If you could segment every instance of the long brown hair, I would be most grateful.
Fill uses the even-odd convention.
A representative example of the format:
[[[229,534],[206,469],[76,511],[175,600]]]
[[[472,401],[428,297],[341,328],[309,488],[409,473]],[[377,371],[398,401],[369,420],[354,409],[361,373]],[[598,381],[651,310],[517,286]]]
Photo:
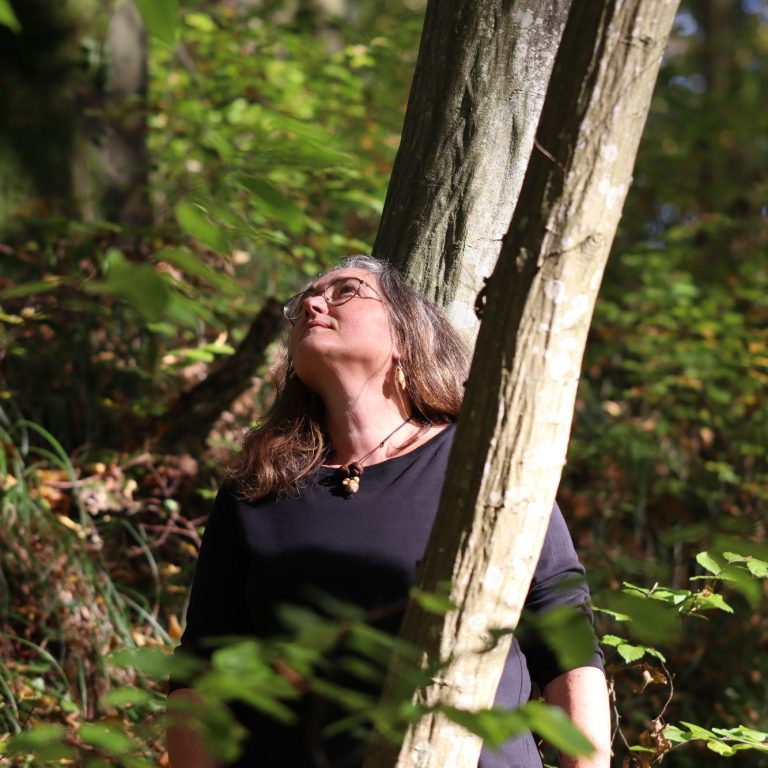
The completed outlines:
[[[398,271],[387,263],[369,256],[351,256],[330,272],[353,268],[365,270],[376,276],[406,379],[405,393],[413,408],[413,418],[423,423],[442,424],[457,421],[469,366],[469,350],[438,307],[408,285]],[[274,371],[276,393],[274,402],[262,422],[245,434],[239,460],[229,471],[239,498],[253,500],[271,495],[280,496],[293,491],[324,462],[330,450],[325,424],[325,409],[321,398],[302,383],[295,373],[287,343],[282,356]]]

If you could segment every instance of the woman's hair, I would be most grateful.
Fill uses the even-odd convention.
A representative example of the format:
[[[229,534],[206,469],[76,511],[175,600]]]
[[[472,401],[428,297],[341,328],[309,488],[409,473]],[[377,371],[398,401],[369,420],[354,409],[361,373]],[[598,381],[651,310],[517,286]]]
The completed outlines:
[[[457,421],[469,366],[469,349],[438,307],[409,285],[394,267],[372,256],[350,256],[326,274],[349,268],[365,270],[375,275],[405,376],[405,393],[412,407],[412,418],[423,423],[442,424]],[[262,421],[245,435],[239,460],[229,471],[239,498],[253,501],[269,495],[281,496],[298,489],[301,483],[327,458],[330,448],[326,430],[324,405],[320,397],[303,384],[295,373],[289,349],[285,343],[282,358],[274,370],[276,394],[274,402]]]

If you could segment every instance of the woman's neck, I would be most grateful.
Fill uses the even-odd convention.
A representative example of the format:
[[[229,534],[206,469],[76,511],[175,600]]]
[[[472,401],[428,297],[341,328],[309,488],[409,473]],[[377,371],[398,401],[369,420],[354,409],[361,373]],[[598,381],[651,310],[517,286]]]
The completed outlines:
[[[353,399],[340,399],[333,403],[326,402],[326,417],[332,452],[330,462],[334,464],[346,464],[359,460],[368,454],[364,464],[372,464],[385,460],[396,452],[396,448],[408,440],[412,439],[417,426],[407,424],[398,430],[410,417],[410,413],[405,409],[405,398],[400,398],[403,402],[379,395],[375,397],[362,394]],[[397,429],[390,440],[386,440],[383,446],[379,445]]]

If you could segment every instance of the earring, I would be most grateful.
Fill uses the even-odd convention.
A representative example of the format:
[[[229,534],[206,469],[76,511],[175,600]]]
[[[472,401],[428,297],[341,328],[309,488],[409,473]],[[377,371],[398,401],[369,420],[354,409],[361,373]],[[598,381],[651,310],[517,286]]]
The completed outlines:
[[[395,375],[396,381],[401,390],[405,391],[406,387],[406,379],[402,365],[399,360],[396,365],[396,373]]]

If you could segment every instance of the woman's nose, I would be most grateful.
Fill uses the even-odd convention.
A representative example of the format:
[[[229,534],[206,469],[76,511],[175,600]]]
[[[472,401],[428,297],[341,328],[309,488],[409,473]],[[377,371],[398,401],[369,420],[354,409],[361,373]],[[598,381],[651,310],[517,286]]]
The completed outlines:
[[[323,294],[321,293],[314,294],[311,294],[304,299],[304,311],[323,314],[328,312],[328,304]]]

